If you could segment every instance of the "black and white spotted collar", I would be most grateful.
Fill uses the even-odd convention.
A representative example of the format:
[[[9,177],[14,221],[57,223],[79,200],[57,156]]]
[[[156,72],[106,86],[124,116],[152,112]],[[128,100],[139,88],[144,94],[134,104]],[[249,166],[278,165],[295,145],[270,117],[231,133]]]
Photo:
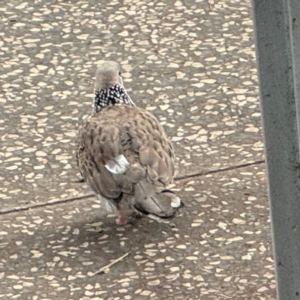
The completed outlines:
[[[115,85],[107,89],[103,89],[96,91],[95,92],[94,107],[94,111],[97,112],[102,108],[109,106],[112,106],[116,104],[122,104],[134,106],[135,105],[127,93],[124,87],[120,85]]]

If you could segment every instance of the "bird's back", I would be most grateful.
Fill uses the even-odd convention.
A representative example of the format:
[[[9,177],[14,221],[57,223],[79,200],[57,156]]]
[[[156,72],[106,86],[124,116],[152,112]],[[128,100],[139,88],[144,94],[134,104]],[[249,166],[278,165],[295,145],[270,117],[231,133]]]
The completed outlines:
[[[147,188],[157,192],[166,189],[167,185],[172,181],[174,173],[174,157],[173,148],[164,131],[154,116],[142,109],[134,106],[127,106],[118,105],[105,108],[95,114],[82,124],[78,136],[78,141],[77,158],[80,171],[84,178],[94,191],[96,193],[108,199],[118,199],[122,193],[132,194],[134,198],[140,197],[141,191],[136,187],[137,183],[145,182]],[[121,155],[123,155],[129,164],[125,172],[120,172],[115,174],[107,169],[106,165]]]

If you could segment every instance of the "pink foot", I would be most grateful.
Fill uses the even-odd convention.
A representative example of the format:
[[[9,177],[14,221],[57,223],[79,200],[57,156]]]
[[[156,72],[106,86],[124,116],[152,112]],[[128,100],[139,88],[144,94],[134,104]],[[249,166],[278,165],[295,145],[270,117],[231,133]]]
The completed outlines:
[[[127,223],[127,217],[120,215],[118,215],[115,219],[116,224],[122,226],[122,225],[126,225]]]

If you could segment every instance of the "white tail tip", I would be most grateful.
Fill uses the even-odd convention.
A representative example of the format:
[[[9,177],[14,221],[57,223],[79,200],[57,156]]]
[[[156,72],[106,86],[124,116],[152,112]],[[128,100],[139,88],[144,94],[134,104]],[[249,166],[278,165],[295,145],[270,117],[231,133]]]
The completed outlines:
[[[180,207],[181,203],[181,201],[179,197],[174,197],[171,201],[171,205],[173,208],[177,208]]]

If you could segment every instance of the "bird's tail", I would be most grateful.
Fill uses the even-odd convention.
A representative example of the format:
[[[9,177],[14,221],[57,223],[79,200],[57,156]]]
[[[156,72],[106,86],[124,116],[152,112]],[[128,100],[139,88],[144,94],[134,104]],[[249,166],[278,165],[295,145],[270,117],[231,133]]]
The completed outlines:
[[[135,185],[135,196],[134,194],[135,201],[134,206],[139,210],[145,213],[153,214],[162,217],[172,217],[175,213],[183,204],[179,197],[177,197],[175,193],[169,189],[165,189],[158,191],[154,188],[153,184],[150,183],[145,180],[143,180]]]

